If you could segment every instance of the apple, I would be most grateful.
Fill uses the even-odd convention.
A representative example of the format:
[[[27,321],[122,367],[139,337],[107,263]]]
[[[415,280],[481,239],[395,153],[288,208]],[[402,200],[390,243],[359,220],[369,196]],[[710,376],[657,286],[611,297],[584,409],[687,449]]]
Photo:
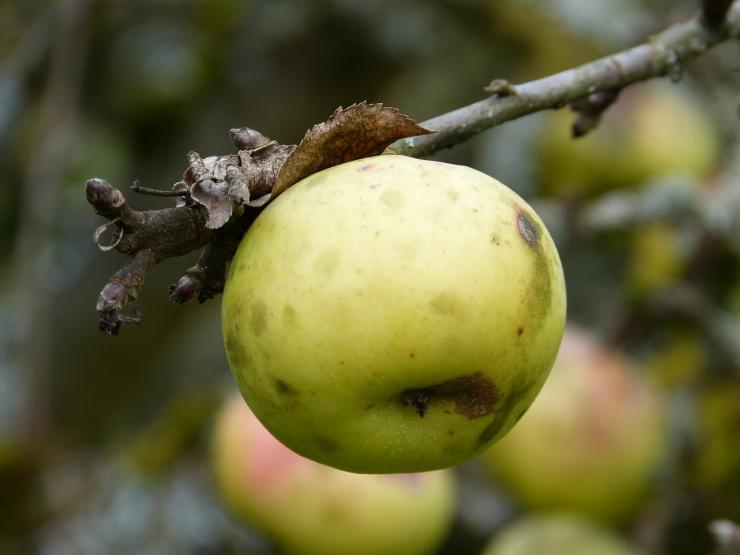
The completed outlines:
[[[450,470],[419,474],[387,475],[353,474],[322,465],[295,454],[275,439],[258,421],[241,398],[236,396],[224,405],[215,425],[213,451],[214,473],[218,488],[227,506],[245,522],[264,532],[290,553],[298,555],[421,555],[433,553],[447,534],[454,515],[454,480]]]
[[[299,182],[271,203],[247,232],[230,266],[222,304],[222,327],[229,364],[246,401],[263,424],[284,444],[305,457],[348,471],[368,473],[415,472],[449,467],[472,457],[505,434],[533,400],[547,376],[561,340],[566,308],[563,272],[555,245],[538,216],[518,195],[490,177],[467,167],[385,154],[351,162],[319,172]]]
[[[740,402],[740,380],[736,377],[713,384],[699,394],[696,409],[694,447],[690,461],[691,481],[701,492],[705,505],[710,505],[714,514],[720,514],[724,517],[736,520],[740,519],[740,436]]]
[[[528,412],[510,434],[486,452],[482,458],[502,486],[522,505],[530,509],[575,512],[606,521],[619,521],[631,517],[649,492],[651,481],[662,462],[667,449],[667,429],[661,399],[624,356],[603,346],[591,335],[569,326],[566,330],[561,349],[548,381]]]
[[[681,230],[664,222],[655,222],[639,227],[629,238],[630,246],[629,261],[625,281],[630,295],[639,298],[645,298],[655,294],[666,287],[675,284],[685,269],[687,258],[687,250],[682,241]]]
[[[541,162],[540,179],[544,191],[553,194],[575,193],[587,196],[618,188],[639,186],[652,179],[673,175],[686,175],[699,178],[707,176],[714,168],[720,152],[720,145],[717,131],[699,103],[676,86],[661,82],[655,82],[624,90],[614,105],[607,109],[598,127],[584,137],[572,140],[570,131],[575,115],[567,109],[545,115],[546,121],[537,146]]]
[[[610,530],[578,517],[564,514],[525,518],[507,526],[493,538],[482,555],[643,555],[642,551],[633,546]]]

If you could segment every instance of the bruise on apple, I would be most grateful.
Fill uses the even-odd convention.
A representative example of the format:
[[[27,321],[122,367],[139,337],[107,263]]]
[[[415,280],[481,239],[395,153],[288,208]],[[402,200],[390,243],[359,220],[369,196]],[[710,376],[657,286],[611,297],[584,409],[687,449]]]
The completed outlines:
[[[436,400],[455,403],[456,412],[472,419],[483,417],[493,412],[498,398],[498,392],[494,383],[480,372],[476,373],[457,377],[447,381],[424,388],[405,390],[401,396],[403,403],[411,407],[422,417],[432,403]]]
[[[552,305],[552,284],[551,265],[541,241],[543,231],[540,224],[522,208],[516,208],[516,223],[519,234],[531,250],[534,257],[534,263],[532,271],[532,277],[528,285],[526,294],[523,300],[525,306],[526,314],[534,325],[533,333],[546,321],[546,316]],[[521,335],[518,327],[517,334]]]
[[[239,327],[238,324],[225,332],[225,346],[230,364],[240,366],[245,364],[250,358],[239,337]]]
[[[496,436],[506,423],[514,407],[529,390],[525,380],[520,378],[512,386],[511,390],[504,403],[498,410],[494,418],[488,426],[483,430],[478,439],[478,447],[482,447],[488,443]],[[521,418],[526,410],[526,405],[515,418],[515,422]]]
[[[295,387],[284,380],[279,378],[277,378],[274,383],[276,392],[281,395],[287,397],[295,397],[299,395],[299,391]]]

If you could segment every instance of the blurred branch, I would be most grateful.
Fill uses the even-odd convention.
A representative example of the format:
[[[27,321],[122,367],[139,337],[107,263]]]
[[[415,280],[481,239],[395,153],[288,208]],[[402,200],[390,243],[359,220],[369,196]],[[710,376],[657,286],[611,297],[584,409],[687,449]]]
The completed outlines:
[[[53,240],[56,213],[61,182],[68,166],[69,152],[75,133],[83,71],[85,65],[92,0],[67,0],[58,7],[56,25],[52,43],[53,47],[46,85],[40,103],[39,115],[33,130],[33,150],[29,155],[23,178],[19,229],[14,250],[15,285],[15,348],[17,369],[29,385],[26,394],[34,400],[24,404],[30,411],[24,418],[28,437],[44,433],[46,424],[44,374],[48,370],[51,326],[49,315],[52,309],[50,280],[54,279],[43,266]]]
[[[740,343],[738,339],[740,335],[740,318],[731,313],[716,307],[708,297],[699,289],[688,284],[680,284],[668,288],[655,296],[651,303],[653,309],[662,314],[683,317],[699,324],[708,338],[720,352],[723,358],[730,362],[734,368],[740,368]]]
[[[709,527],[711,532],[714,536],[720,548],[720,553],[724,555],[736,555],[740,554],[740,527],[736,524],[728,520],[716,520],[711,523]]]
[[[411,156],[422,157],[463,142],[484,130],[514,119],[546,109],[559,108],[598,92],[616,91],[637,82],[670,74],[674,75],[687,63],[720,43],[740,37],[740,1],[736,0],[724,12],[727,18],[722,18],[716,27],[704,24],[702,16],[674,26],[652,37],[644,44],[544,78],[510,87],[507,95],[498,94],[423,122],[421,125],[436,132],[430,135],[403,139],[390,146],[395,153]],[[719,14],[721,2],[705,0],[705,13]],[[713,14],[707,21],[717,21]]]

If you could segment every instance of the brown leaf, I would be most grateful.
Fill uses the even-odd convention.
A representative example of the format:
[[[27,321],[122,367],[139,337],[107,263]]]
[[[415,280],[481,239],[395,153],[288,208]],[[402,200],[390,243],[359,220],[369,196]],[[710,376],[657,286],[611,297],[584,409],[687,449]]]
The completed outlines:
[[[431,133],[394,108],[362,102],[344,109],[339,107],[327,121],[316,125],[309,130],[295,150],[290,154],[281,167],[272,190],[273,198],[300,180],[321,170],[353,160],[381,154],[388,145],[402,138]]]
[[[191,197],[197,202],[205,207],[208,213],[208,218],[206,222],[206,227],[210,229],[217,229],[224,225],[230,218],[233,210],[232,201],[228,194],[228,184],[220,182],[215,182],[210,179],[205,179],[194,184],[191,188]]]

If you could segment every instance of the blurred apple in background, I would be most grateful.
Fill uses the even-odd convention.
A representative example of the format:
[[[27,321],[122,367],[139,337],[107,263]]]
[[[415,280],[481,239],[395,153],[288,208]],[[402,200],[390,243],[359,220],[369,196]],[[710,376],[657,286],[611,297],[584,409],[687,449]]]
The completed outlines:
[[[494,537],[482,555],[643,555],[642,551],[631,545],[611,531],[577,517],[563,514],[528,518],[516,522],[506,527]]]
[[[259,422],[241,398],[235,395],[224,407],[217,420],[214,435],[213,461],[216,483],[224,501],[237,517],[269,536],[280,546],[295,555],[421,555],[433,553],[447,534],[454,515],[454,484],[452,472],[446,470],[419,474],[377,475],[352,474],[319,464],[295,454],[276,440]]]
[[[574,194],[581,196],[592,196],[611,189],[639,186],[651,179],[676,175],[706,177],[714,168],[720,153],[719,137],[709,117],[683,88],[664,82],[650,82],[623,91],[615,103],[607,109],[598,127],[585,136],[575,140],[571,138],[571,129],[575,115],[569,110],[561,110],[548,115],[538,146],[541,163],[540,180],[544,192],[555,195]]]
[[[615,521],[630,517],[645,498],[654,475],[662,462],[667,446],[667,431],[661,402],[626,357],[601,345],[593,336],[569,326],[549,379],[530,409],[508,435],[483,454],[484,460],[506,490],[523,506],[538,510],[573,511],[596,519]]]
[[[691,458],[694,476],[694,484],[701,491],[712,518],[728,518],[740,521],[740,379],[716,384],[702,393],[697,402],[695,441],[693,454]]]
[[[626,279],[626,285],[630,294],[637,298],[643,298],[656,293],[666,287],[675,283],[684,271],[686,264],[686,248],[682,245],[680,232],[677,228],[663,222],[655,222],[640,227],[630,237],[630,253]]]

